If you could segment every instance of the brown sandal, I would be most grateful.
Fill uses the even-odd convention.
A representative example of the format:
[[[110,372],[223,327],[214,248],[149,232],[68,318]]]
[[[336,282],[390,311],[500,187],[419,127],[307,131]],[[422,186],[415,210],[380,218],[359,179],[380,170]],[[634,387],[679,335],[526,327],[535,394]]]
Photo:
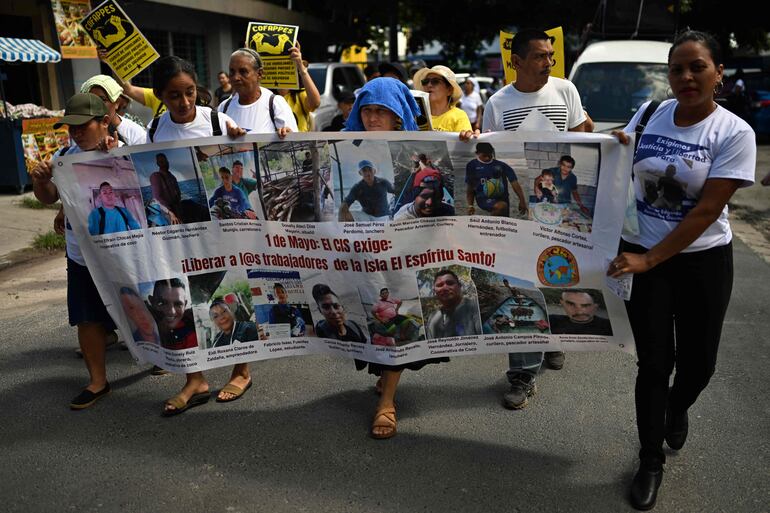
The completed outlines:
[[[386,407],[384,408],[378,409],[374,417],[370,434],[374,439],[387,439],[396,435],[396,411],[394,407]],[[385,433],[375,433],[373,428],[386,428]]]

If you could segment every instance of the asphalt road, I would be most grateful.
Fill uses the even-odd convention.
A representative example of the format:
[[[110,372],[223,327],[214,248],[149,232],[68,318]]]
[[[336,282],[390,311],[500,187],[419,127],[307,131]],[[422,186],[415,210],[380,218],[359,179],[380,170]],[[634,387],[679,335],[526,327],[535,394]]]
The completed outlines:
[[[399,434],[392,440],[378,441],[366,437],[375,402],[372,377],[354,370],[352,362],[324,357],[288,358],[253,364],[255,385],[242,400],[223,406],[212,402],[170,419],[159,416],[162,399],[173,395],[183,380],[177,376],[153,377],[133,363],[128,351],[108,351],[112,394],[87,411],[70,412],[66,405],[84,383],[85,369],[74,353],[75,332],[67,327],[61,275],[57,262],[40,262],[20,271],[15,268],[0,273],[0,331],[4,334],[0,348],[0,510],[7,512],[251,512],[456,512],[630,512],[625,493],[635,469],[637,446],[633,406],[634,358],[620,353],[569,353],[563,371],[546,371],[538,378],[539,392],[527,409],[515,413],[502,408],[499,399],[506,387],[503,355],[454,358],[452,362],[405,374],[398,394]],[[768,348],[770,289],[770,266],[737,241],[735,286],[715,377],[691,412],[691,435],[683,451],[670,454],[656,511],[766,512],[770,503]],[[214,389],[224,384],[229,371],[223,369],[207,373]]]

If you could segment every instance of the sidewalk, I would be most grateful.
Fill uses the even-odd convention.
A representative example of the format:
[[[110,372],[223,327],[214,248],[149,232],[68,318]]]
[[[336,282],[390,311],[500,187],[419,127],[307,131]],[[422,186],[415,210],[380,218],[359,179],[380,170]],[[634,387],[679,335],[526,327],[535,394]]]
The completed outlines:
[[[22,197],[35,197],[30,192],[22,195],[4,193],[0,195],[0,267],[5,266],[11,259],[11,253],[31,247],[33,241],[36,235],[47,232],[53,229],[53,221],[56,211],[51,209],[32,209],[21,206]]]

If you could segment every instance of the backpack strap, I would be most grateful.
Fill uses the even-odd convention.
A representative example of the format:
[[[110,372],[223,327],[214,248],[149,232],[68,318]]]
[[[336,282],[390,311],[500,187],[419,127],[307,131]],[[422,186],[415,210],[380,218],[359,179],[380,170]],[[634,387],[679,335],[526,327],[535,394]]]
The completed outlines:
[[[59,154],[59,156],[64,156],[71,148],[70,146],[66,146],[62,148]]]
[[[154,136],[158,126],[159,122],[159,116],[157,116],[152,119],[148,127],[148,135],[150,142],[154,142]]]
[[[228,97],[222,104],[223,105],[222,112],[226,114],[230,104],[233,98],[232,96]]]
[[[634,153],[636,153],[641,137],[647,124],[653,113],[654,113],[661,103],[660,101],[652,101],[647,107],[643,113],[638,124],[636,125],[635,130],[636,137],[635,140]]]
[[[275,129],[276,128],[277,128],[275,124],[275,109],[274,105],[275,95],[276,94],[272,93],[269,99],[269,113],[271,121]]]
[[[218,112],[212,108],[211,115],[212,136],[219,136],[223,135],[223,133],[220,125],[220,121],[218,116]]]
[[[125,225],[125,229],[128,230],[130,229],[129,223],[127,215],[120,206],[116,206],[115,208],[121,216],[123,220]]]

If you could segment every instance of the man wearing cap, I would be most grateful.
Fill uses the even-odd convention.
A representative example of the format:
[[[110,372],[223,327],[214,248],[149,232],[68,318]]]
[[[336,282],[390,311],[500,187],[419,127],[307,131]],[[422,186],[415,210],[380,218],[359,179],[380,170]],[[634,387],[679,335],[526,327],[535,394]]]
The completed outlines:
[[[482,123],[484,132],[491,131],[543,130],[584,132],[591,123],[583,109],[578,91],[570,81],[549,76],[553,65],[554,51],[550,37],[542,30],[524,29],[516,34],[511,43],[511,56],[517,75],[516,82],[502,88],[487,101]],[[543,353],[509,353],[509,368],[507,376],[512,388],[504,396],[504,405],[510,409],[521,409],[527,405],[529,397],[536,392],[535,378],[543,362]],[[545,354],[545,360],[549,367],[558,370],[564,366],[564,352],[550,352]]]
[[[509,216],[509,207],[510,203],[508,187],[509,183],[518,197],[519,203],[518,210],[520,214],[527,214],[527,202],[514,170],[506,164],[494,158],[494,148],[490,143],[480,142],[476,145],[476,159],[469,162],[466,166],[466,198],[468,205],[468,215],[475,214],[474,200],[480,208],[495,216]]]
[[[363,177],[350,190],[340,206],[339,220],[349,222],[356,221],[387,221],[389,218],[387,193],[395,194],[394,187],[390,181],[375,176],[377,171],[375,166],[370,160],[361,160],[358,164],[358,173]],[[357,214],[355,219],[348,208],[358,200],[363,212]]]
[[[438,65],[431,68],[423,68],[417,71],[414,76],[414,85],[416,89],[429,93],[432,126],[434,130],[440,131],[461,132],[470,131],[472,127],[467,114],[456,106],[462,96],[462,92],[456,80],[454,72],[446,66]]]
[[[406,68],[400,62],[383,62],[378,65],[379,76],[394,78],[406,85],[408,76]]]
[[[100,184],[99,191],[99,198],[101,202],[101,206],[95,207],[88,216],[88,227],[90,235],[101,235],[139,229],[142,228],[132,215],[128,209],[117,205],[117,199],[111,184],[105,181]]]
[[[421,182],[418,187],[418,193],[413,202],[407,203],[397,211],[393,218],[394,221],[430,217],[452,216],[456,214],[453,206],[443,202],[443,184],[440,178],[433,176],[426,176]]]
[[[145,129],[135,122],[129,119],[121,117],[117,112],[123,90],[119,84],[111,77],[106,75],[96,75],[87,80],[81,87],[81,93],[90,93],[95,95],[103,101],[110,117],[111,126],[117,130],[119,139],[127,145],[137,145],[145,143],[147,137]]]
[[[105,353],[107,334],[116,328],[103,303],[92,279],[70,225],[65,221],[65,234],[67,265],[67,297],[69,322],[71,326],[77,326],[79,343],[90,378],[87,387],[70,402],[70,408],[77,410],[86,408],[111,392],[106,374]],[[58,190],[52,180],[53,162],[63,155],[95,150],[103,143],[112,148],[119,142],[108,134],[110,119],[106,106],[100,98],[90,93],[80,93],[69,99],[65,108],[65,116],[53,126],[57,129],[63,125],[68,125],[68,132],[75,145],[60,149],[49,162],[41,162],[30,173],[36,198],[44,204],[54,204],[59,198]]]

